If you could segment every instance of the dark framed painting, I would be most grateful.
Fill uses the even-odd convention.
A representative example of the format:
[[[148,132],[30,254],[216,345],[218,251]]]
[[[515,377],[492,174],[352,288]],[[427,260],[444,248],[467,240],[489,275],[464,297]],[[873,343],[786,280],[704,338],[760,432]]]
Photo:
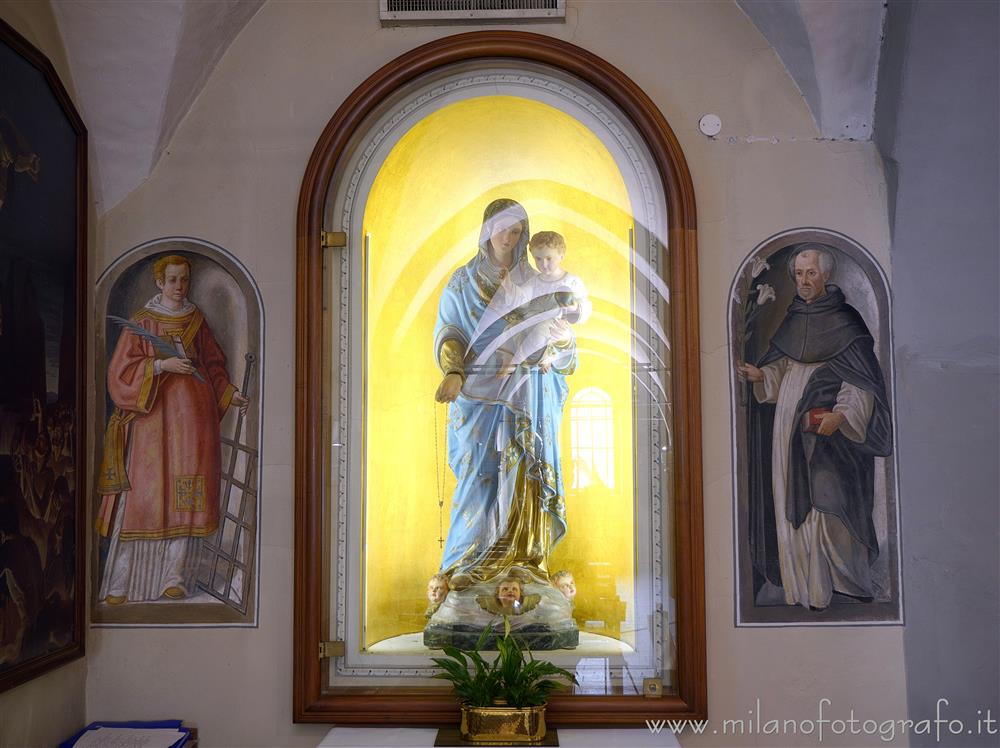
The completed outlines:
[[[0,692],[84,655],[84,509],[79,497],[85,484],[83,422],[84,418],[86,231],[86,130],[48,58],[4,22],[0,21]]]
[[[409,52],[372,74],[333,116],[317,143],[300,191],[298,228],[294,717],[301,722],[446,724],[457,719],[458,703],[437,678],[434,658],[446,647],[497,649],[506,635],[575,676],[576,684],[549,700],[546,721],[553,725],[629,725],[656,718],[703,719],[707,708],[701,467],[696,222],[691,177],[673,132],[653,102],[624,74],[585,50],[549,37],[505,30],[449,36]]]

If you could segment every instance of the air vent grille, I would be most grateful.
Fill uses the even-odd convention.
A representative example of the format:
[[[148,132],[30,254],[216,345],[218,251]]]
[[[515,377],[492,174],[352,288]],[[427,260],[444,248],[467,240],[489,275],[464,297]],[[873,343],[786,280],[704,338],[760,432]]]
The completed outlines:
[[[394,24],[414,22],[421,23],[440,21],[448,22],[486,20],[518,21],[561,20],[565,18],[565,0],[380,0],[380,21]]]

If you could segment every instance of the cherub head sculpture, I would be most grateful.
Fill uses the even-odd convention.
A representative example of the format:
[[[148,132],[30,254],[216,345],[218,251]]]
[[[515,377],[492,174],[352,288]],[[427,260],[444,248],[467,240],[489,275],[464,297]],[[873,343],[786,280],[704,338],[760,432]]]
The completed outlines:
[[[449,591],[448,578],[444,575],[439,573],[432,576],[428,582],[427,589],[427,597],[429,602],[435,606],[439,606],[445,599]]]
[[[500,581],[496,589],[496,598],[498,603],[505,608],[519,608],[522,602],[523,592],[520,580],[515,577],[508,576]]]
[[[551,580],[554,586],[561,591],[568,600],[573,601],[577,593],[575,581],[573,574],[567,570],[561,570],[552,576]]]

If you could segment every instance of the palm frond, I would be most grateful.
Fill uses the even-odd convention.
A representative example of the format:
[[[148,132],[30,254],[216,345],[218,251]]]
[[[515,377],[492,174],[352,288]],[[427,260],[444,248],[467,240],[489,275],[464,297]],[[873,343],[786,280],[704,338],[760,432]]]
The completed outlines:
[[[129,320],[113,315],[108,315],[108,319],[113,322],[121,328],[144,340],[148,341],[156,352],[166,358],[181,357],[176,349],[161,338]],[[197,379],[203,383],[206,381],[196,369],[193,374]]]

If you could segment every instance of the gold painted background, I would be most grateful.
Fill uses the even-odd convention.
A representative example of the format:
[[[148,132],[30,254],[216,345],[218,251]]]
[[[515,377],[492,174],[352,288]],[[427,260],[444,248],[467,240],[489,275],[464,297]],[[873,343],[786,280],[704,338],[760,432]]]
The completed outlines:
[[[561,454],[567,498],[568,532],[549,560],[549,570],[571,569],[577,581],[576,616],[582,628],[632,643],[634,580],[629,230],[633,223],[626,188],[612,156],[596,136],[579,121],[546,104],[509,96],[490,96],[454,103],[424,118],[400,139],[381,167],[365,206],[364,231],[370,237],[367,269],[365,473],[364,645],[423,629],[428,577],[437,572],[448,527],[454,478],[448,466],[445,436],[446,407],[433,401],[441,377],[431,347],[439,297],[452,272],[475,255],[484,206],[498,197],[514,198],[526,207],[532,232],[550,229],[564,234],[568,247],[563,267],[584,279],[595,309],[587,323],[574,326],[580,354],[579,370],[568,378],[570,393],[563,415]],[[573,396],[588,387],[598,387],[610,395],[613,411],[614,489],[596,483],[574,490],[570,435]]]

